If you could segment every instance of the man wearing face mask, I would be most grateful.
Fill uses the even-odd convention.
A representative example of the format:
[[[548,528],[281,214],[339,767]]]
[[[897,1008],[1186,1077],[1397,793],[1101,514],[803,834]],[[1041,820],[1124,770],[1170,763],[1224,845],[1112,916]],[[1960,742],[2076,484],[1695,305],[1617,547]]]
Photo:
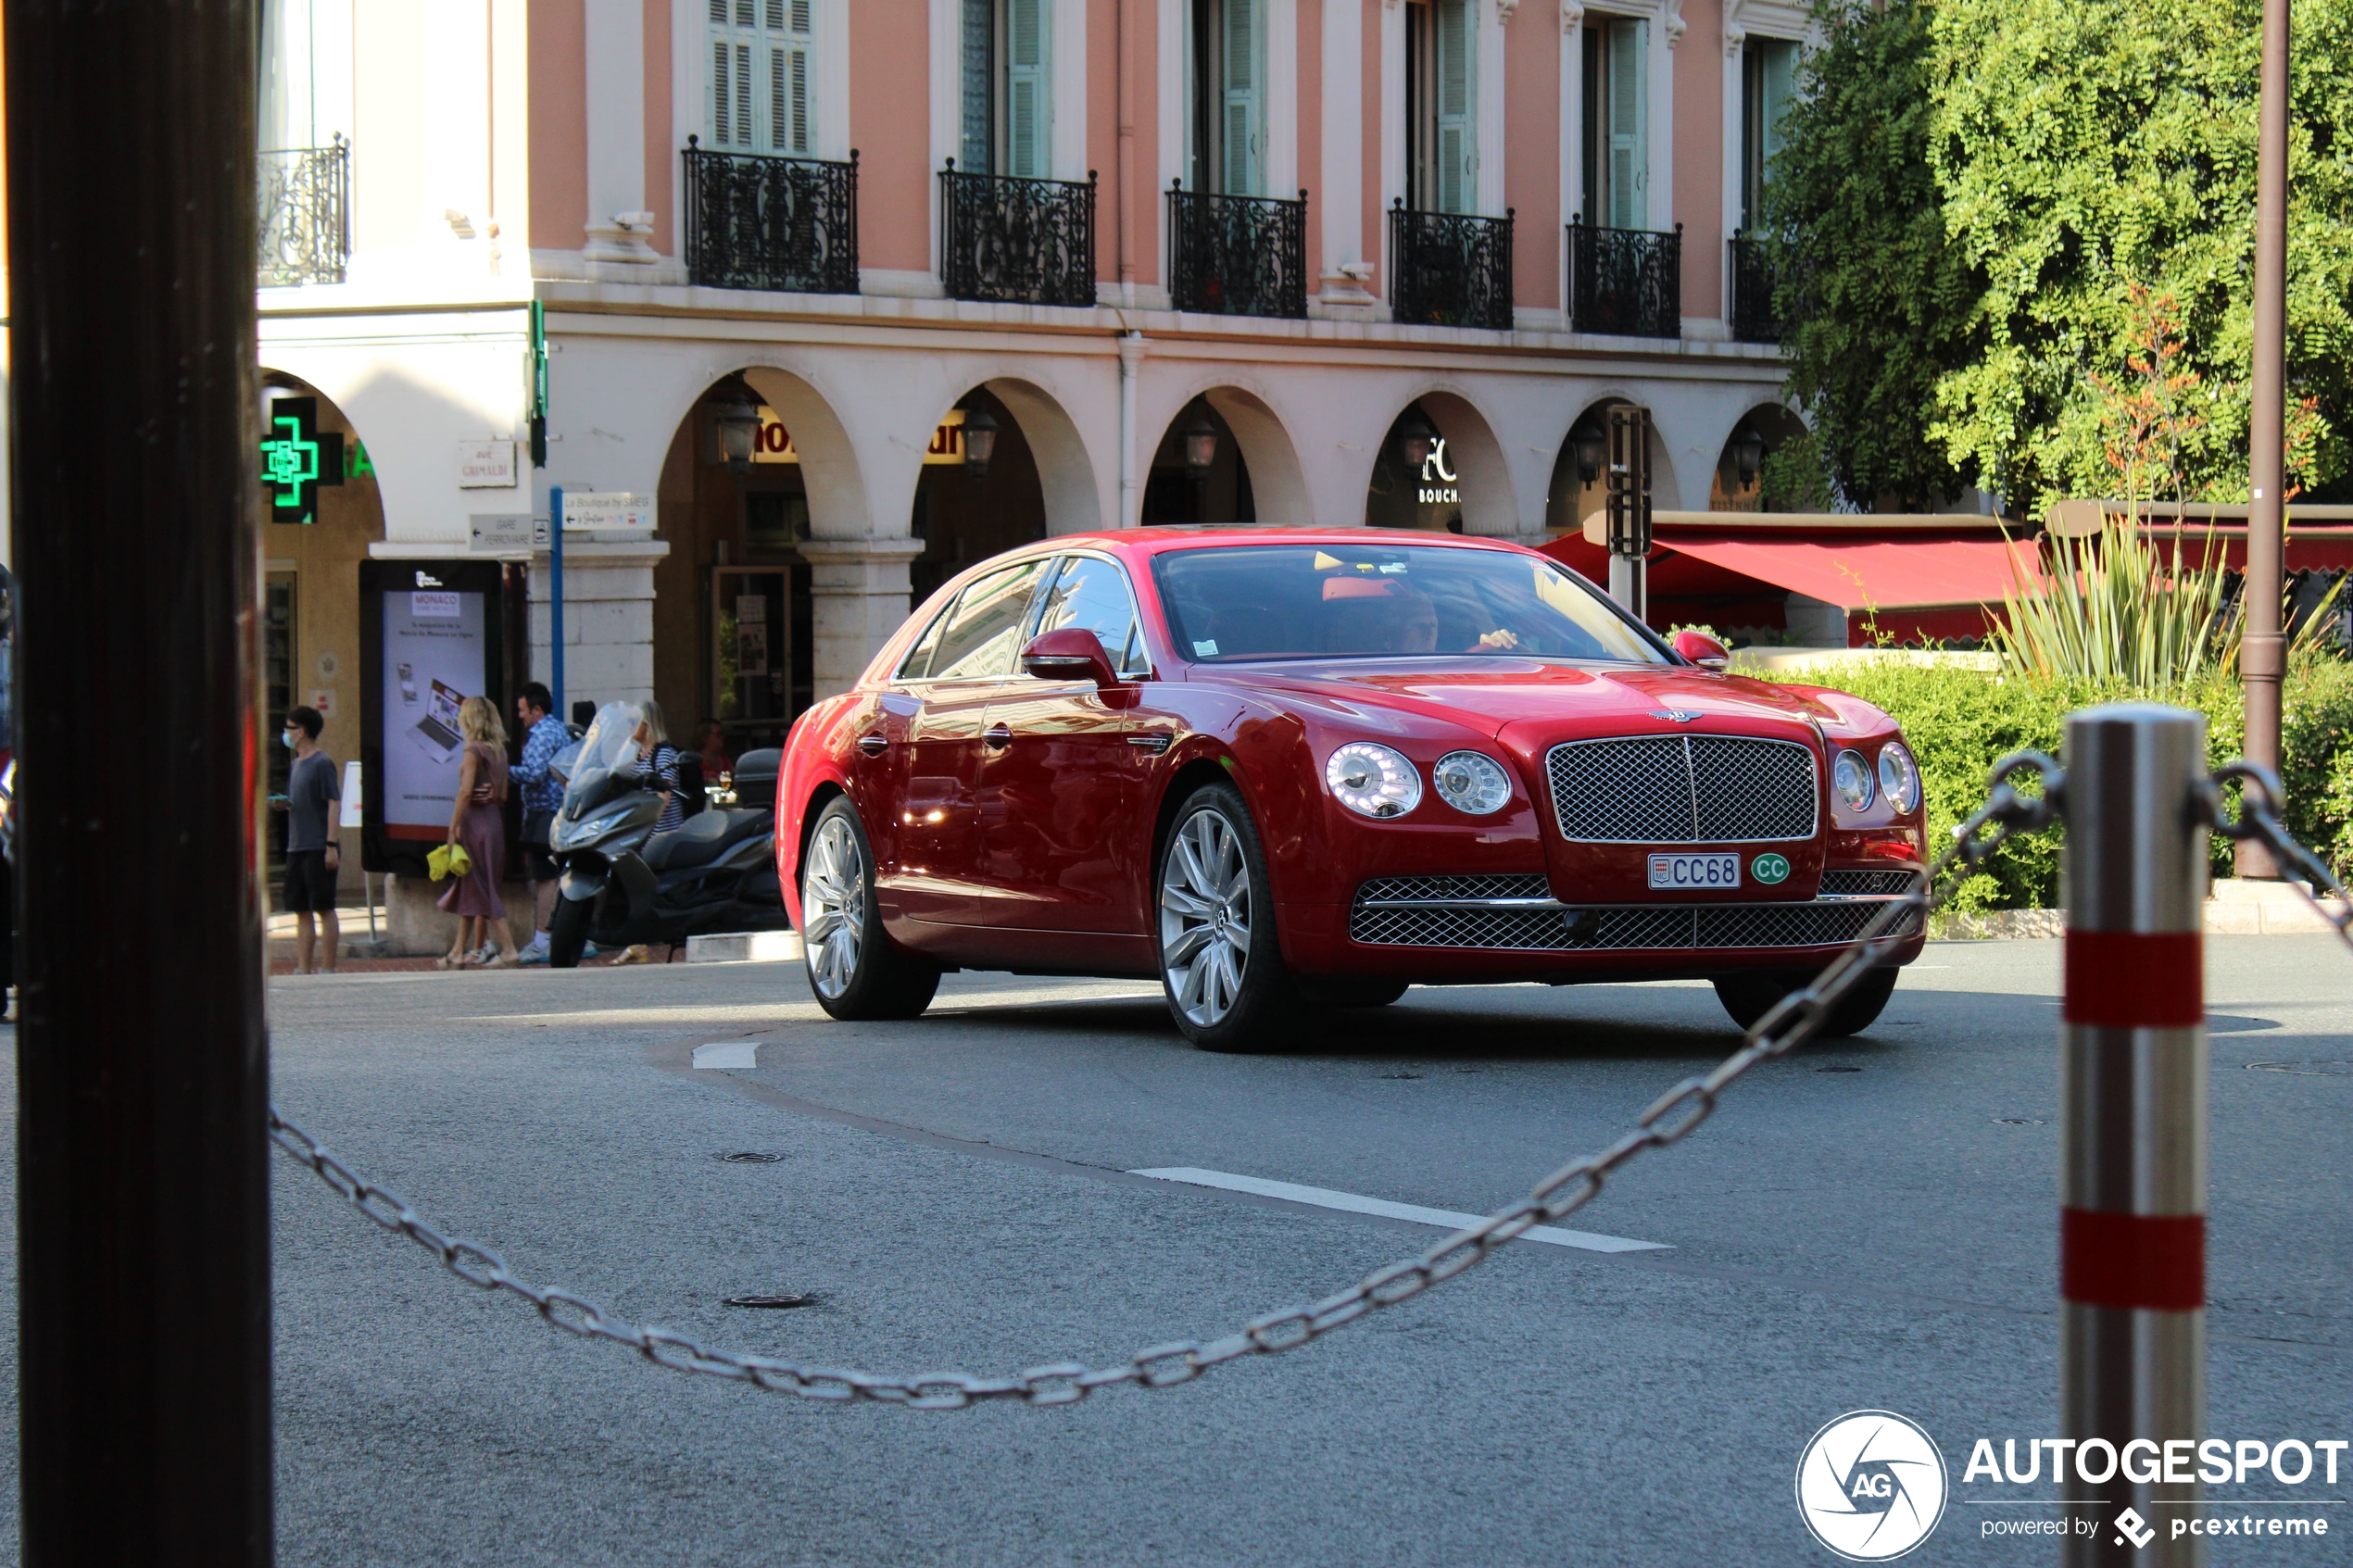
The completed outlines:
[[[339,771],[318,744],[324,719],[317,709],[300,705],[289,710],[282,740],[296,755],[289,772],[285,805],[288,820],[284,908],[298,914],[296,973],[334,973],[339,949],[339,925],[334,905],[339,861],[336,812],[331,809],[339,801]],[[313,965],[317,925],[323,925],[323,962]]]

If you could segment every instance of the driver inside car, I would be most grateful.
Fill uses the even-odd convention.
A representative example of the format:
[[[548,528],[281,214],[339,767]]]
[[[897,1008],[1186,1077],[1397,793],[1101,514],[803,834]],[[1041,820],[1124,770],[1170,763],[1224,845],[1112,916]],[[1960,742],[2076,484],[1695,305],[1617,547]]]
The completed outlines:
[[[1437,606],[1428,596],[1412,584],[1393,580],[1335,577],[1325,580],[1322,591],[1331,651],[1351,653],[1431,654],[1440,651],[1441,620]],[[1512,650],[1519,646],[1516,633],[1498,627],[1479,634],[1458,651],[1474,653]]]

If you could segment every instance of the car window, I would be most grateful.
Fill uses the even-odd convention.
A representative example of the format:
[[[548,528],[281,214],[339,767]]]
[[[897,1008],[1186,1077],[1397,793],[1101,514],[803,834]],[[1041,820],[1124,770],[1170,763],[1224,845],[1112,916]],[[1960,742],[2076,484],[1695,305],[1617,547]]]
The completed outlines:
[[[1094,557],[1065,557],[1059,572],[1042,596],[1035,634],[1075,626],[1094,633],[1121,674],[1140,673],[1145,665],[1133,596],[1125,571],[1115,562]]]
[[[900,665],[897,678],[903,682],[920,681],[925,678],[941,633],[953,611],[953,601],[936,615]]]
[[[983,576],[965,587],[946,621],[928,668],[929,680],[970,679],[1010,675],[1013,671],[1031,599],[1043,562],[1032,559]]]
[[[1180,651],[1200,661],[1295,658],[1496,657],[1672,662],[1657,641],[1585,583],[1545,558],[1519,553],[1473,548],[1350,542],[1327,545],[1210,547],[1165,551],[1153,565],[1170,629]]]

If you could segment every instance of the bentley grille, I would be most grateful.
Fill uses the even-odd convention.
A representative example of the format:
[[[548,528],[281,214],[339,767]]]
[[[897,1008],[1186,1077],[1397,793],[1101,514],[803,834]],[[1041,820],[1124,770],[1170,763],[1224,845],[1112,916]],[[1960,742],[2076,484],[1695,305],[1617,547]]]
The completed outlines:
[[[1650,844],[1772,842],[1808,838],[1818,821],[1818,764],[1814,749],[1798,742],[1718,735],[1666,735],[1570,742],[1551,748],[1546,767],[1559,830],[1570,841]]]

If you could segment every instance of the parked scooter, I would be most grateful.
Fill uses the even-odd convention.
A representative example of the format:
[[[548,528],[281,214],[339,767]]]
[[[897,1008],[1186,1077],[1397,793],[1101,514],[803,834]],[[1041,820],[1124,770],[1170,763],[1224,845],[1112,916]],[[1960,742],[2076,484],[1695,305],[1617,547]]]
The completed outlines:
[[[564,872],[548,935],[551,967],[575,967],[588,941],[606,947],[657,942],[678,945],[693,935],[787,928],[774,859],[773,784],[766,802],[749,809],[708,808],[668,834],[653,834],[663,802],[655,782],[640,774],[633,736],[639,716],[632,706],[615,702],[601,709],[573,754],[564,758],[565,796],[550,834],[550,852]],[[740,782],[759,775],[761,759],[781,754],[754,752],[737,763],[738,799],[746,794]]]

